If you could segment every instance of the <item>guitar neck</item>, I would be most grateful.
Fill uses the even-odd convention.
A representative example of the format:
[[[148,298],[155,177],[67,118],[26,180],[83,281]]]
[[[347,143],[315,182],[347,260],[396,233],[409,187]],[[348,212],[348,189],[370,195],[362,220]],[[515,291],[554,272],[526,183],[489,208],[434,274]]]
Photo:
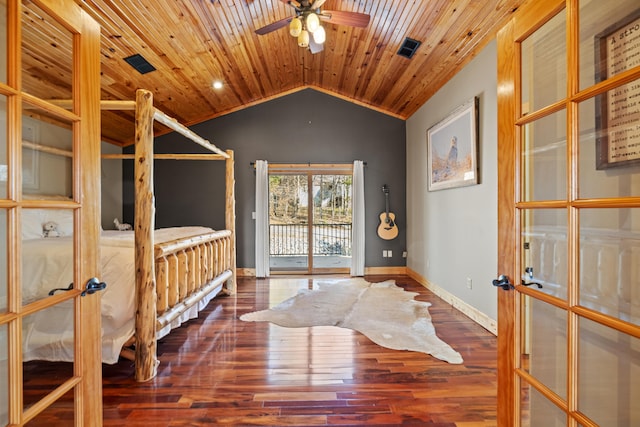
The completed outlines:
[[[385,192],[385,196],[386,210],[386,215],[388,218],[389,214],[389,205],[388,196],[388,192],[389,191]]]

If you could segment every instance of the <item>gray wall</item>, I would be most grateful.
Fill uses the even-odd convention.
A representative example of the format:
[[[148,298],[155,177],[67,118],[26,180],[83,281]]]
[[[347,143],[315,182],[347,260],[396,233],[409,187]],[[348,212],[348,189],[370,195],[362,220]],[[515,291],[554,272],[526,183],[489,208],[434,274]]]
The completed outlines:
[[[119,160],[107,160],[103,159],[101,162],[101,224],[103,229],[110,230],[115,228],[113,221],[115,217],[122,221],[122,175],[123,161]],[[120,154],[123,150],[118,146],[105,142],[101,142],[102,154]]]
[[[407,121],[407,220],[410,233],[407,237],[408,256],[407,266],[428,280],[444,289],[493,319],[497,317],[497,304],[496,289],[490,284],[497,274],[497,49],[494,40],[487,47],[413,115]],[[479,149],[480,185],[429,192],[427,182],[427,130],[445,117],[463,103],[474,96],[479,97]],[[471,279],[471,290],[467,285],[467,278]]]
[[[255,222],[250,215],[255,209],[255,174],[251,161],[266,160],[272,163],[351,163],[355,160],[365,160],[366,240],[366,266],[404,266],[406,261],[402,257],[406,242],[405,185],[406,138],[404,121],[310,89],[305,90],[190,127],[196,132],[222,149],[233,149],[235,154],[237,235],[238,268],[255,268]],[[156,227],[183,225],[204,225],[219,229],[224,228],[224,162],[172,161],[157,161],[155,165]],[[400,235],[392,241],[381,240],[377,235],[380,213],[386,209],[382,187],[386,183],[390,188],[390,211],[395,213]],[[156,152],[204,152],[203,148],[174,133],[156,139]],[[125,163],[123,188],[124,218],[127,222],[133,222],[133,200],[132,163]],[[393,250],[393,258],[382,258],[382,250]]]

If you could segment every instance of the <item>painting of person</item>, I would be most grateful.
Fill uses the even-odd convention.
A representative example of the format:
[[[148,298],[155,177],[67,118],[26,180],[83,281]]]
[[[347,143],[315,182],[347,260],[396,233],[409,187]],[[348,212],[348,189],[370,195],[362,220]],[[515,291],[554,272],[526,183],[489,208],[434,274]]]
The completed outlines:
[[[476,157],[477,151],[477,97],[466,103],[443,120],[429,129],[427,134],[428,138],[429,170],[429,189],[434,190],[476,184],[478,182]]]
[[[451,168],[455,168],[457,165],[457,157],[458,153],[457,144],[457,137],[453,136],[451,140],[449,151],[447,159],[447,165]]]

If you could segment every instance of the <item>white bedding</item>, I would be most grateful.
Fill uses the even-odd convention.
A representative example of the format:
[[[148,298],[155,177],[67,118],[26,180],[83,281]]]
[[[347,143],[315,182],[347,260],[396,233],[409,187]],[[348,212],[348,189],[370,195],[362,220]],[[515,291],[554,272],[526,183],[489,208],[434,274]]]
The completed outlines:
[[[101,237],[101,280],[107,283],[106,289],[100,293],[102,310],[102,340],[103,362],[111,364],[116,363],[123,345],[134,334],[135,314],[135,277],[133,232],[103,231]],[[72,246],[71,237],[23,240],[23,301],[29,301],[44,298],[52,288],[67,288],[73,277],[73,267],[71,261]],[[44,311],[26,317],[23,326],[23,336],[24,360],[73,361],[73,317],[72,302],[68,301]],[[159,243],[214,231],[205,227],[178,227],[155,230],[155,242]],[[196,317],[198,312],[216,295],[211,295],[174,322],[170,327],[176,327],[188,319]],[[163,330],[158,338],[170,331]]]

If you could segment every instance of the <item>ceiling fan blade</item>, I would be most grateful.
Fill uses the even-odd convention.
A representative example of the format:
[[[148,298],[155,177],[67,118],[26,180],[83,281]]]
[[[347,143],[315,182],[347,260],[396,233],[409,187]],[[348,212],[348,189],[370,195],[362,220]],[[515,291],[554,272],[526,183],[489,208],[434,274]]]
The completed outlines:
[[[319,44],[314,41],[313,37],[310,37],[309,44],[309,49],[311,52],[313,54],[321,52],[323,49],[324,44]]]
[[[255,30],[255,33],[259,35],[263,35],[269,33],[285,26],[288,25],[292,18],[293,17],[289,17],[284,19],[277,21]]]
[[[293,0],[282,0],[280,1],[291,6],[295,8],[300,8],[301,4],[297,1]]]
[[[334,24],[351,26],[356,27],[365,27],[369,24],[370,20],[370,16],[367,14],[347,11],[343,11],[323,10],[320,15],[320,18]]]
[[[324,4],[326,0],[316,0],[311,4],[311,8],[315,10],[315,9],[319,9]]]

